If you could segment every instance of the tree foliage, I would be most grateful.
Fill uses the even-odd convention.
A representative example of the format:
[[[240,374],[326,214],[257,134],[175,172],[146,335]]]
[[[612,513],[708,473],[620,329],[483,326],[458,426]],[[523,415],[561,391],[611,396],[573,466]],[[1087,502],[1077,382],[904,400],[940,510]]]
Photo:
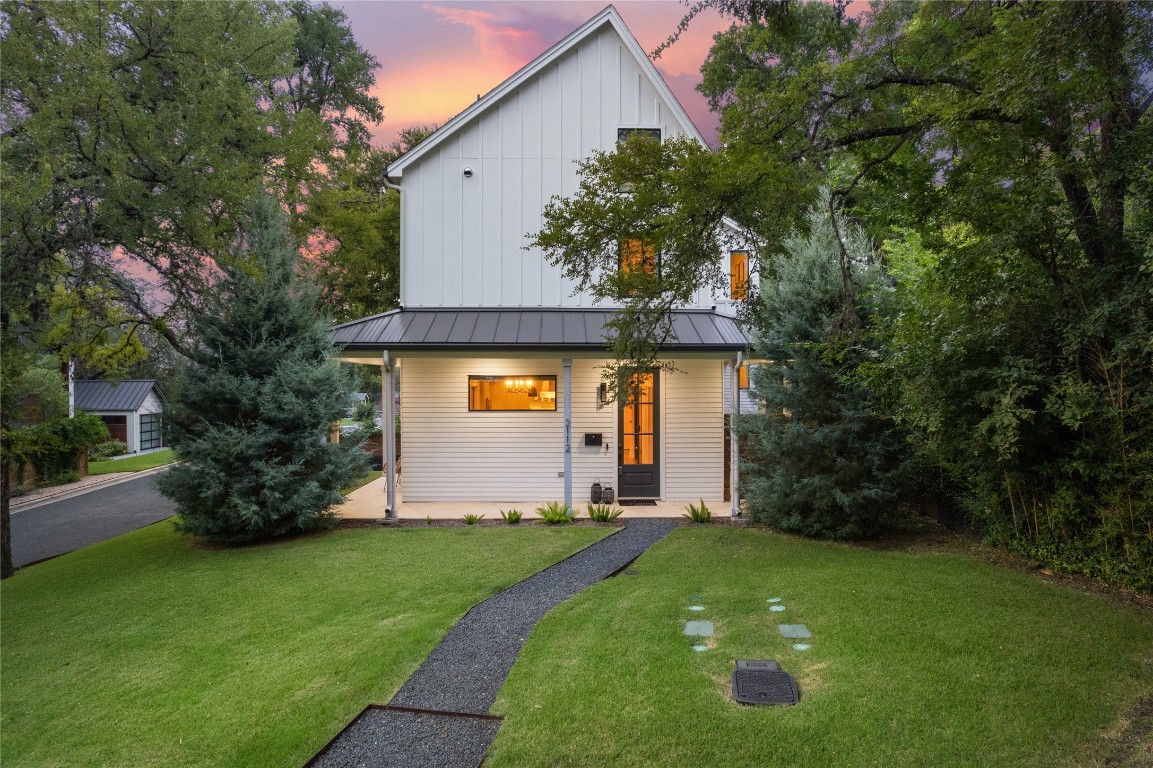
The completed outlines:
[[[202,254],[227,245],[244,201],[260,189],[270,168],[288,169],[292,163],[271,163],[315,146],[321,126],[297,127],[284,97],[271,97],[273,82],[290,72],[295,30],[289,15],[271,2],[44,3],[4,2],[3,112],[9,120],[2,138],[5,163],[3,246],[9,261],[5,272],[34,274],[40,262],[66,258],[68,275],[82,276],[86,285],[110,285],[140,316],[150,318],[179,346],[179,337],[167,323],[194,309],[212,270]],[[139,283],[144,276],[156,281],[165,293],[164,307],[156,307]]]
[[[243,237],[217,261],[223,274],[206,303],[206,311],[191,320],[197,344],[190,369],[171,395],[168,417],[170,443],[183,460],[157,481],[161,491],[179,505],[181,529],[201,537],[229,543],[241,543],[327,527],[334,521],[330,508],[341,501],[340,488],[364,469],[364,455],[324,441],[330,426],[344,416],[351,402],[350,389],[326,335],[327,320],[318,314],[316,289],[297,275],[297,247],[288,234],[286,219],[274,201],[266,198],[255,204]]]
[[[54,3],[31,0],[4,0],[0,7],[5,65],[0,70],[4,183],[0,191],[0,256],[3,260],[0,305],[5,376],[8,382],[43,351],[79,358],[91,370],[115,375],[140,366],[158,337],[184,352],[186,321],[199,310],[216,272],[210,255],[225,251],[244,216],[244,202],[260,190],[277,190],[285,204],[297,209],[308,191],[329,186],[327,175],[347,153],[366,149],[368,124],[381,118],[380,105],[367,92],[377,62],[355,44],[343,14],[324,4],[234,0],[206,3],[179,0]],[[8,495],[0,504],[2,539],[7,543]],[[6,430],[11,424],[12,411],[6,406],[0,416]],[[11,446],[6,442],[0,456],[7,468]]]
[[[570,198],[555,198],[546,205],[542,230],[529,234],[527,248],[540,248],[549,262],[561,267],[563,275],[574,284],[574,292],[587,292],[596,300],[623,307],[608,324],[616,364],[606,367],[606,378],[615,383],[618,394],[623,394],[633,371],[667,366],[657,354],[671,332],[670,311],[692,301],[700,288],[727,284],[716,255],[736,245],[750,246],[737,232],[722,226],[727,202],[735,199],[742,177],[718,171],[717,158],[697,142],[685,138],[658,142],[635,135],[612,152],[597,152],[578,163],[579,187]],[[622,269],[622,243],[638,240],[657,255],[653,270]],[[692,194],[704,184],[710,188],[708,194]]]
[[[312,192],[300,229],[307,233],[311,264],[325,303],[337,321],[342,322],[394,309],[399,306],[400,240],[400,200],[398,191],[381,187],[387,166],[435,130],[425,125],[404,129],[397,140],[387,148],[351,151],[332,172],[329,184]]]
[[[877,358],[876,341],[867,333],[857,338],[845,333],[841,315],[842,293],[841,250],[826,199],[808,214],[808,233],[789,236],[781,253],[768,261],[754,323],[758,364],[752,376],[758,411],[742,417],[739,427],[747,439],[742,472],[746,498],[753,519],[787,530],[821,538],[848,539],[870,535],[895,520],[910,464],[904,433],[873,406],[871,393],[857,371]],[[850,258],[855,310],[864,329],[882,320],[870,303],[884,281],[867,235],[857,225],[843,224],[841,236]]]
[[[731,216],[760,235],[764,253],[775,253],[827,185],[833,205],[864,225],[898,274],[897,289],[886,297],[895,321],[891,326],[862,324],[853,307],[852,258],[840,244],[841,310],[852,336],[879,335],[884,356],[865,369],[873,394],[911,434],[913,449],[959,483],[964,502],[990,537],[1053,564],[1148,588],[1153,557],[1153,345],[1148,344],[1153,321],[1153,6],[1139,2],[878,2],[855,18],[844,4],[706,0],[692,5],[689,16],[708,6],[734,17],[736,24],[717,37],[703,69],[702,91],[722,114],[721,148],[682,183],[666,186],[653,212],[679,207]],[[563,239],[611,214],[618,201],[579,196],[547,213],[544,231]],[[662,267],[672,274],[702,274],[708,249],[662,252]],[[668,215],[660,219],[666,240],[690,238],[701,223]],[[611,178],[612,157],[584,167],[582,193]],[[552,251],[596,282],[610,279],[587,269],[574,248]],[[667,156],[668,175],[652,172],[653,189],[689,165],[681,157]],[[624,319],[645,297],[626,296]]]

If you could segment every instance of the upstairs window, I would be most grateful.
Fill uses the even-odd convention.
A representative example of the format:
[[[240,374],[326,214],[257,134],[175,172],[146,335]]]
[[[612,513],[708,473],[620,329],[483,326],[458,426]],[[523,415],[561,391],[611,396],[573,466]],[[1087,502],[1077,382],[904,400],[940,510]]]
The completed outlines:
[[[623,276],[642,274],[648,276],[657,276],[659,267],[659,255],[654,245],[639,238],[630,238],[620,242],[620,268]],[[629,295],[634,294],[636,289],[629,289]]]
[[[621,269],[626,274],[641,272],[647,275],[653,275],[657,274],[658,258],[655,246],[637,238],[631,238],[622,241],[620,245]]]
[[[634,137],[639,137],[645,140],[651,140],[660,143],[662,139],[662,130],[659,128],[617,128],[617,140],[618,144],[625,142]],[[618,191],[622,193],[632,193],[634,190],[634,181],[626,181],[620,185]]]
[[[638,136],[646,139],[650,139],[660,142],[662,139],[662,130],[659,128],[617,128],[617,139],[618,143],[626,141],[634,136]]]
[[[730,298],[735,301],[742,301],[748,299],[749,260],[747,251],[731,251],[730,256]]]

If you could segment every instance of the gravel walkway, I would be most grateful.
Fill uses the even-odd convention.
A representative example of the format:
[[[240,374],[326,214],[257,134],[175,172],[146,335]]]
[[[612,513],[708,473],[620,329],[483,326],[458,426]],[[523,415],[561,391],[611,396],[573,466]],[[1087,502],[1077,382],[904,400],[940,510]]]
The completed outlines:
[[[624,529],[496,595],[471,609],[443,640],[390,702],[390,706],[447,712],[487,714],[530,631],[549,609],[619,570],[676,527],[673,519],[630,519]],[[376,709],[367,711],[339,736],[312,764],[318,768],[381,768],[396,766],[427,766],[431,768],[477,767],[499,729],[499,721],[400,712]]]

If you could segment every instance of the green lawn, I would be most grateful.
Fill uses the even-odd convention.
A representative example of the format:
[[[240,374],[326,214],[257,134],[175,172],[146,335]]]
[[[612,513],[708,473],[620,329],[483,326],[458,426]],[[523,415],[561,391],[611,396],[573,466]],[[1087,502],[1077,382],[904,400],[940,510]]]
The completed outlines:
[[[89,463],[89,475],[95,475],[120,472],[132,472],[155,468],[175,461],[171,449],[163,449],[155,452],[115,460],[95,461]]]
[[[300,766],[369,703],[386,703],[458,618],[472,605],[608,533],[604,528],[354,529],[245,549],[204,549],[173,533],[171,523],[162,523],[18,572],[0,587],[0,722],[4,766],[212,766]]]
[[[596,585],[551,612],[531,635],[493,710],[506,718],[485,767],[536,766],[1104,766],[1137,700],[1153,695],[1153,614],[1115,599],[1047,584],[1031,573],[1009,571],[951,552],[883,552],[811,542],[758,530],[683,527],[649,551],[634,566],[639,575],[619,576]],[[797,707],[743,706],[730,699],[730,676],[736,659],[776,659],[798,679],[802,697]],[[708,619],[716,624],[715,648],[693,653],[681,629],[689,619]],[[804,623],[813,632],[810,651],[797,651],[775,631],[777,623]],[[767,598],[782,597],[785,613],[769,613]],[[706,610],[697,614],[686,609],[695,594]]]

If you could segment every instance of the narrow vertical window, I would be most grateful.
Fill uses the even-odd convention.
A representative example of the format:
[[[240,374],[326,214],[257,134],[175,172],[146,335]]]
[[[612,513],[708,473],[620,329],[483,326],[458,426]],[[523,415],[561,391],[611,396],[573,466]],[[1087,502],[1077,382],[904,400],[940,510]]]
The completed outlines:
[[[733,251],[730,255],[730,273],[731,277],[730,298],[735,301],[746,300],[748,296],[748,284],[749,276],[748,251]]]
[[[738,383],[739,389],[749,389],[749,368],[747,363],[739,367],[738,372]]]

